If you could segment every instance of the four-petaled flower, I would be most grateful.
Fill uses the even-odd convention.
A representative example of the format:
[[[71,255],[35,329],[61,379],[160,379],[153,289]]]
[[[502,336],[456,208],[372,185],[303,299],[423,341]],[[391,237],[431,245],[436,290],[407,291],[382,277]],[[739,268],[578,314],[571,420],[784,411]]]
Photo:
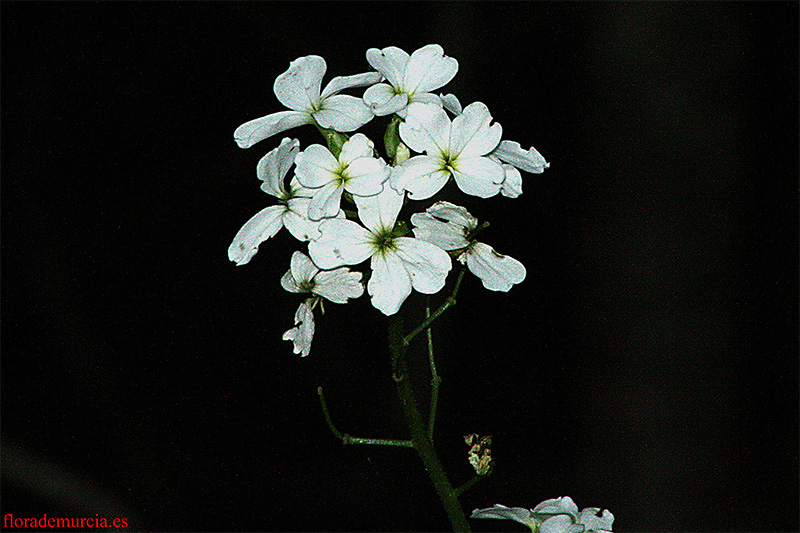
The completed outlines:
[[[284,138],[279,146],[268,153],[258,162],[257,175],[263,182],[261,190],[279,199],[280,203],[263,209],[246,222],[237,233],[228,249],[228,258],[239,266],[248,263],[257,252],[260,244],[277,233],[284,225],[299,241],[307,241],[317,237],[319,222],[308,220],[307,215],[313,192],[305,188],[293,177],[288,190],[284,187],[284,179],[295,160],[299,149],[299,142],[295,139]]]
[[[374,115],[360,97],[337,94],[346,89],[372,85],[380,81],[382,75],[372,72],[333,78],[321,92],[321,82],[327,68],[325,60],[321,56],[309,55],[292,61],[288,70],[279,76],[274,83],[274,92],[279,101],[292,111],[282,111],[249,121],[237,128],[234,133],[235,140],[241,148],[248,148],[258,142],[276,134],[301,125],[317,123],[322,127],[342,132],[354,131],[370,121]]]
[[[509,256],[499,254],[492,247],[471,238],[478,227],[478,221],[464,208],[445,201],[438,201],[428,208],[425,213],[417,213],[411,216],[411,222],[414,226],[413,231],[415,237],[432,243],[445,250],[462,250],[457,257],[459,261],[467,265],[470,271],[480,278],[485,288],[495,291],[507,291],[515,284],[522,282],[526,275],[526,269],[519,261]]]
[[[441,105],[439,98],[429,92],[447,84],[455,75],[458,69],[458,61],[445,55],[440,45],[431,44],[418,49],[410,55],[398,47],[388,47],[381,50],[374,48],[368,50],[366,55],[368,63],[385,77],[389,84],[379,83],[368,88],[365,92],[363,98],[374,114],[380,116],[396,113],[402,117],[406,116],[407,106],[413,102],[423,102]]]
[[[487,509],[475,509],[470,518],[485,518],[508,519],[527,525],[534,533],[599,533],[612,531],[614,516],[610,511],[604,510],[600,514],[600,508],[585,508],[579,514],[577,506],[570,497],[562,497],[544,501],[531,510],[525,508],[509,507],[499,504]]]
[[[380,193],[390,172],[390,167],[383,161],[374,157],[374,145],[365,135],[358,133],[345,142],[337,159],[328,148],[318,144],[311,145],[297,155],[295,172],[298,180],[304,187],[316,189],[308,208],[308,217],[313,220],[335,216],[339,211],[342,192],[347,191],[356,196],[371,196]]]
[[[322,271],[306,255],[296,250],[292,256],[289,270],[285,273],[281,280],[282,287],[289,292],[300,293],[310,293],[315,295],[301,303],[295,314],[295,327],[283,333],[283,340],[291,340],[294,345],[294,353],[299,354],[304,358],[309,355],[315,327],[313,314],[313,310],[322,297],[336,303],[342,304],[347,302],[349,298],[359,298],[363,293],[364,289],[361,279],[363,275],[359,272],[354,272],[344,267]]]
[[[482,102],[473,102],[451,121],[443,108],[435,105],[416,103],[411,104],[407,120],[399,126],[399,133],[402,140],[411,150],[426,154],[412,157],[392,174],[392,186],[399,191],[408,191],[411,199],[427,199],[441,190],[452,175],[461,190],[467,194],[485,198],[496,195],[500,190],[506,174],[500,164],[485,156],[497,147],[502,134],[502,127],[496,123],[490,126],[492,118],[487,107]]]
[[[309,252],[315,264],[322,268],[332,268],[344,265],[356,265],[370,258],[372,273],[367,286],[373,305],[387,316],[396,313],[413,289],[426,294],[434,294],[444,286],[446,277],[452,266],[449,255],[439,247],[419,239],[397,235],[394,229],[396,220],[403,203],[404,196],[390,187],[385,187],[380,194],[368,197],[354,197],[362,225],[347,219],[325,219],[320,226],[321,237],[309,243]]]

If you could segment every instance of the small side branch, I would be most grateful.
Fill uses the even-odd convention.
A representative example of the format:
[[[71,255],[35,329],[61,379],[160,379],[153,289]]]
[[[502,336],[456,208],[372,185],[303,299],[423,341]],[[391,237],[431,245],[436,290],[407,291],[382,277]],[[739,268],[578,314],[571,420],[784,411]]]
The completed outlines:
[[[331,431],[337,438],[341,440],[344,445],[353,444],[383,445],[388,446],[409,447],[414,448],[413,442],[409,440],[383,439],[353,437],[346,433],[341,433],[335,426],[331,418],[323,392],[322,387],[318,387],[317,390],[319,396],[322,409],[328,426]]]
[[[466,271],[466,267],[462,266],[452,292],[446,299],[444,303],[429,316],[416,328],[402,339],[405,346],[408,346],[412,339],[431,324],[435,320],[445,311],[456,303],[456,299],[455,298],[459,290]]]
[[[458,497],[478,482],[487,477],[486,475],[480,476],[482,475],[475,475],[475,476],[456,489],[454,489],[455,496]]]

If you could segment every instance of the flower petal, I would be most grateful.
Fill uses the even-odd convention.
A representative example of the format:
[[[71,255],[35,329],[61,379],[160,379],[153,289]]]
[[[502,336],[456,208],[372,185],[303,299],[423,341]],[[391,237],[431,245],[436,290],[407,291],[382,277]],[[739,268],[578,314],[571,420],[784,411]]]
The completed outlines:
[[[366,52],[366,58],[369,64],[383,75],[389,82],[393,86],[399,88],[403,82],[407,65],[410,59],[409,54],[399,48],[393,46],[381,49],[371,48]]]
[[[355,272],[343,267],[332,270],[327,270],[321,271],[316,275],[314,288],[312,292],[326,298],[335,303],[346,303],[349,298],[358,298],[364,293],[364,286],[361,281],[363,273]]]
[[[308,216],[310,220],[315,221],[325,218],[336,216],[340,209],[341,198],[343,191],[343,186],[341,182],[337,181],[333,181],[320,188],[310,202],[308,209]]]
[[[486,155],[497,147],[500,141],[502,133],[502,128],[500,124],[496,123],[490,127],[492,117],[486,105],[481,102],[474,102],[466,107],[461,114],[453,119],[450,133],[449,154],[465,158]]]
[[[296,167],[295,172],[299,182],[304,186],[310,188],[319,188],[335,180],[337,176],[335,173],[339,166],[339,162],[327,148],[318,144],[314,144],[309,146],[297,155],[295,162]]]
[[[444,55],[442,47],[436,44],[429,44],[412,53],[405,70],[404,87],[409,93],[428,92],[443,86],[453,79],[458,69],[458,63],[456,59]]]
[[[252,120],[241,125],[234,131],[234,139],[240,148],[249,148],[258,142],[276,134],[302,125],[311,123],[312,119],[311,114],[297,111],[282,111]]]
[[[491,247],[483,243],[475,242],[466,255],[466,262],[470,271],[481,279],[484,287],[489,290],[506,292],[514,285],[523,281],[526,276],[526,270],[523,264],[509,256],[499,254]]]
[[[345,189],[349,192],[357,196],[371,196],[380,193],[383,189],[383,183],[388,179],[390,172],[390,168],[381,160],[370,157],[371,158],[361,158],[354,161],[348,166],[347,171],[349,178],[345,184]]]
[[[313,114],[314,119],[318,122],[321,127],[335,130],[341,132],[348,132],[356,130],[372,120],[374,115],[361,98],[348,95],[335,95],[329,97],[323,101],[323,107],[318,111]]]
[[[494,507],[483,509],[474,509],[470,517],[473,518],[482,518],[509,519],[527,525],[533,529],[537,526],[537,522],[532,515],[530,510],[524,508],[514,507],[508,507],[496,503]]]
[[[296,250],[291,257],[290,265],[292,274],[298,284],[310,282],[320,270],[311,260],[307,255]]]
[[[532,147],[527,151],[523,150],[518,142],[502,140],[492,153],[502,161],[527,172],[532,173],[542,173],[550,165],[539,152]]]
[[[397,94],[394,88],[386,84],[380,83],[368,88],[363,95],[363,100],[375,116],[383,116],[398,112],[408,104],[408,95],[404,93]]]
[[[437,246],[419,239],[408,237],[400,237],[394,240],[397,248],[396,254],[402,259],[404,267],[410,276],[413,288],[419,292],[427,294],[437,293],[444,286],[447,275],[453,266],[449,254]]]
[[[516,198],[522,194],[522,176],[518,169],[511,165],[505,163],[500,165],[504,169],[505,177],[501,185],[501,191],[502,195],[511,198]]]
[[[463,108],[460,102],[456,96],[452,94],[441,94],[440,97],[441,102],[444,108],[445,109],[455,115],[459,115],[463,112]]]
[[[374,153],[374,145],[363,133],[357,133],[347,140],[343,145],[338,159],[341,164],[347,165],[356,159],[366,157],[372,157]]]
[[[412,283],[409,274],[403,265],[403,261],[396,254],[377,254],[372,256],[371,264],[372,274],[368,283],[368,290],[373,305],[387,316],[395,314],[412,291]]]
[[[574,524],[570,516],[562,514],[545,519],[540,526],[539,533],[582,533],[584,530],[584,526],[579,524]]]
[[[613,526],[614,516],[609,510],[603,510],[601,515],[599,517],[600,508],[586,508],[581,511],[580,516],[579,523],[584,525],[587,531],[611,531]]]
[[[396,192],[392,187],[384,187],[382,192],[376,195],[370,196],[354,196],[353,199],[357,207],[359,218],[366,228],[374,232],[393,229],[395,223],[398,215],[403,205],[405,194]]]
[[[281,103],[288,108],[297,111],[311,112],[319,103],[321,82],[326,70],[326,62],[321,56],[309,55],[292,61],[288,70],[277,77],[273,88],[276,96]]]
[[[578,518],[578,507],[569,496],[568,496],[545,500],[539,504],[531,511],[535,514],[542,515],[549,515],[566,514],[572,516],[576,521]]]
[[[325,99],[346,89],[363,87],[373,85],[381,81],[382,75],[376,72],[368,72],[347,76],[338,76],[331,79],[322,92],[321,98]]]
[[[282,276],[280,282],[282,287],[289,292],[298,293],[304,292],[303,290],[295,280],[291,268]]]
[[[287,203],[288,209],[283,216],[283,222],[288,231],[297,239],[301,241],[307,241],[316,239],[319,235],[318,229],[320,222],[310,220],[307,215],[310,202],[309,198],[300,198],[289,199]]]
[[[441,154],[448,153],[450,133],[450,120],[443,109],[435,105],[420,103],[413,103],[408,106],[407,119],[399,125],[399,134],[404,143],[411,149],[420,153],[424,152],[430,155],[437,156]]]
[[[292,165],[299,150],[299,141],[295,139],[284,138],[279,146],[266,154],[259,162],[257,166],[257,177],[264,182],[261,186],[262,190],[271,195],[283,199],[288,195],[284,185],[284,179]]]
[[[228,250],[228,258],[239,266],[247,264],[257,252],[260,244],[277,233],[283,225],[282,216],[286,209],[281,204],[264,208],[244,224],[234,238]]]
[[[411,222],[414,226],[413,231],[415,237],[431,243],[445,250],[454,250],[464,248],[470,243],[465,237],[467,233],[477,226],[477,220],[468,213],[465,208],[441,200],[428,208],[425,213],[416,213],[411,216]]]
[[[459,159],[457,169],[453,171],[453,175],[457,184],[461,190],[467,194],[484,198],[492,197],[500,191],[501,185],[505,177],[505,173],[502,167],[497,163],[485,157],[474,157],[464,160]]]
[[[311,305],[312,299],[308,299],[299,306],[295,314],[295,327],[285,332],[282,336],[283,340],[289,340],[293,342],[294,346],[294,353],[305,357],[309,355],[311,343],[313,338],[315,327]]]
[[[321,234],[318,239],[309,243],[309,254],[316,265],[323,269],[329,269],[339,267],[346,264],[351,265],[359,264],[371,256],[374,251],[374,246],[372,242],[372,234],[357,223],[346,219],[333,218],[324,220],[320,225],[319,229]]]

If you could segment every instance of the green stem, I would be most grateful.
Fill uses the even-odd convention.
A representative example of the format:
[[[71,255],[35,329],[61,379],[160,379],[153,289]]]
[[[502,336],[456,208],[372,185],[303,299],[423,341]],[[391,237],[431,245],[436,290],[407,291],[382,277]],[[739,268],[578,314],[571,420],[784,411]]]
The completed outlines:
[[[475,475],[475,476],[456,489],[455,488],[455,492],[456,496],[460,496],[464,492],[470,488],[475,484],[488,476],[484,475],[484,476],[479,475]]]
[[[353,437],[348,434],[340,432],[333,423],[323,393],[322,387],[318,387],[317,390],[320,400],[323,412],[328,426],[334,435],[342,441],[344,445],[353,444],[385,445],[389,446],[410,447],[414,448],[414,443],[408,440],[386,439],[365,438]]]
[[[428,435],[432,440],[438,402],[439,388],[442,380],[437,371],[434,359],[432,335],[432,328],[428,327],[426,332],[427,334],[428,354],[432,377],[431,380],[431,388],[430,409],[428,423]],[[430,297],[426,297],[426,319],[430,317]]]
[[[426,328],[444,312],[450,307],[456,304],[455,298],[459,290],[466,271],[466,268],[462,266],[451,294],[440,307],[429,316],[416,328],[402,339],[403,343],[407,346],[414,337]]]
[[[403,337],[402,326],[402,319],[396,315],[391,318],[389,329],[389,343],[392,360],[393,373],[404,414],[410,429],[414,446],[420,457],[442,503],[454,530],[458,532],[470,532],[470,526],[457,498],[456,494],[446,475],[427,431],[418,407],[407,374],[406,354],[407,348],[407,343]]]

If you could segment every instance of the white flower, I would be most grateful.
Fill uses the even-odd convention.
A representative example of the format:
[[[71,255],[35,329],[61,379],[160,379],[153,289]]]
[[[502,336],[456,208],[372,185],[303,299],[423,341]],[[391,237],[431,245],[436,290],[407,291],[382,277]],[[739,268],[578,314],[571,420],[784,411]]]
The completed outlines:
[[[371,72],[342,77],[335,77],[320,91],[322,79],[327,69],[325,60],[321,56],[309,55],[292,61],[288,70],[277,77],[273,87],[275,94],[280,102],[291,110],[274,113],[248,122],[238,127],[233,135],[240,148],[248,148],[258,142],[276,134],[304,124],[318,123],[321,127],[342,132],[354,131],[373,119],[373,114],[360,98],[337,94],[345,89],[372,85],[381,80],[381,74]]]
[[[381,50],[374,48],[368,50],[366,55],[368,63],[385,77],[388,84],[380,83],[367,89],[364,94],[364,100],[375,115],[381,116],[396,113],[402,117],[406,117],[406,107],[412,102],[426,102],[441,105],[439,98],[429,92],[447,84],[455,75],[458,69],[458,61],[445,55],[440,45],[431,44],[418,49],[410,55],[396,47],[388,47]]]
[[[407,120],[399,125],[399,134],[404,143],[414,151],[427,154],[413,157],[404,163],[392,176],[392,186],[399,191],[408,191],[411,199],[428,199],[442,189],[452,175],[461,190],[468,194],[485,198],[493,196],[499,192],[505,176],[503,169],[498,163],[485,156],[495,149],[500,141],[502,128],[499,124],[489,125],[492,119],[487,107],[482,102],[474,102],[465,108],[462,114],[455,117],[451,122],[443,108],[434,105],[414,103],[410,105]]]
[[[322,271],[314,265],[310,258],[301,252],[295,250],[291,259],[290,268],[281,279],[281,285],[287,291],[297,293],[312,293],[314,296],[304,301],[299,307],[295,314],[295,327],[285,332],[282,339],[294,341],[294,352],[304,357],[309,355],[315,328],[313,310],[322,297],[336,303],[346,303],[349,298],[357,298],[363,294],[364,288],[361,282],[362,274],[343,267],[327,271]]]
[[[421,293],[432,294],[438,292],[444,285],[446,277],[452,266],[449,255],[437,246],[416,238],[397,236],[393,233],[395,222],[403,203],[404,194],[399,194],[390,187],[386,187],[379,195],[368,197],[354,197],[362,225],[346,219],[325,219],[320,226],[321,237],[309,243],[309,252],[315,264],[322,268],[333,268],[343,265],[356,265],[371,257],[372,273],[367,286],[373,305],[387,316],[396,313],[413,289]]]
[[[279,199],[280,204],[267,207],[248,220],[235,236],[228,250],[228,257],[238,265],[245,265],[256,254],[260,243],[275,235],[284,225],[297,240],[307,241],[317,237],[319,223],[307,219],[307,213],[313,192],[303,187],[293,178],[288,191],[284,186],[284,179],[294,161],[299,149],[299,140],[284,138],[279,146],[264,156],[259,162],[257,168],[257,176],[264,182],[261,187],[263,191]]]
[[[295,314],[295,327],[288,330],[283,334],[282,339],[292,341],[294,345],[294,353],[305,357],[309,355],[315,328],[312,308],[314,304],[314,298],[310,298],[300,304]]]
[[[570,497],[563,497],[544,501],[531,510],[517,507],[513,508],[498,504],[493,507],[485,509],[475,509],[470,518],[485,518],[508,519],[516,521],[526,525],[534,532],[543,533],[599,533],[612,531],[614,516],[610,511],[605,510],[598,516],[600,508],[587,508],[579,513],[577,507]]]
[[[526,273],[524,265],[514,258],[497,253],[493,248],[485,244],[472,240],[472,235],[478,226],[478,221],[464,208],[445,201],[438,201],[428,208],[425,213],[417,213],[411,216],[411,223],[415,226],[413,230],[415,237],[432,243],[445,250],[463,250],[458,257],[459,261],[466,264],[470,271],[480,278],[484,287],[490,290],[507,292],[512,286],[524,280]]]
[[[358,272],[354,272],[345,267],[338,268],[331,270],[320,270],[308,256],[296,250],[291,257],[290,268],[281,279],[281,285],[287,291],[297,293],[311,293],[325,298],[335,303],[345,304],[349,298],[358,298],[363,294],[364,288],[361,282],[362,274]]]
[[[347,191],[356,196],[371,196],[379,193],[383,188],[383,183],[389,176],[389,167],[381,160],[373,157],[374,145],[365,135],[358,133],[344,143],[338,159],[324,146],[317,144],[312,145],[296,156],[296,174],[299,181],[305,187],[317,189],[309,205],[308,216],[313,220],[334,216],[339,211],[342,192]]]

